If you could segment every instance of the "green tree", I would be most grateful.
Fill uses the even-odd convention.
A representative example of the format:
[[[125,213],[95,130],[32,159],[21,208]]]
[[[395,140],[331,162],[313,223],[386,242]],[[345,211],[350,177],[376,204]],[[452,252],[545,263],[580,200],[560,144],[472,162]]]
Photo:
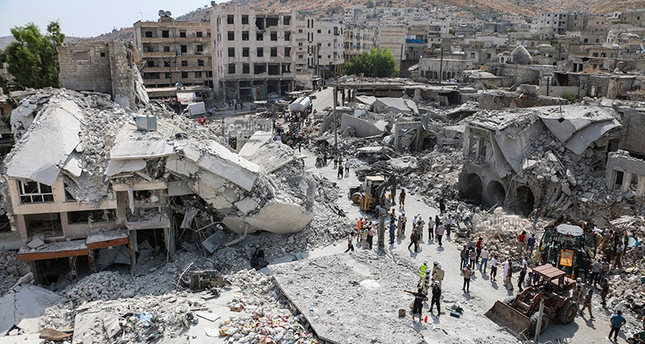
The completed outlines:
[[[58,87],[59,83],[58,74],[59,68],[56,48],[62,45],[65,37],[60,28],[60,24],[55,21],[49,23],[47,27],[47,34],[43,36],[37,26],[33,23],[29,23],[25,26],[15,27],[10,30],[16,40],[7,46],[3,54],[5,60],[8,64],[8,71],[14,78],[14,82],[23,87],[40,88],[49,86]]]
[[[354,58],[346,64],[346,69],[349,74],[362,74],[367,77],[392,77],[397,75],[398,71],[396,68],[396,61],[392,54],[388,48],[376,48],[372,47],[371,51],[362,53]]]

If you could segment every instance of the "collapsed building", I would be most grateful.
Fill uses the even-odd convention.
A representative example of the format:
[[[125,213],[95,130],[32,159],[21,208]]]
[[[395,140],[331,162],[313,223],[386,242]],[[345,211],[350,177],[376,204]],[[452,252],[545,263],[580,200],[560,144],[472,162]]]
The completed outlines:
[[[58,276],[99,270],[113,263],[135,266],[137,260],[153,252],[173,255],[179,231],[195,229],[204,234],[204,229],[224,226],[239,233],[248,233],[260,230],[281,233],[298,232],[312,220],[310,196],[315,195],[316,183],[297,168],[300,163],[290,148],[278,142],[257,140],[248,148],[246,158],[229,149],[220,137],[206,127],[201,127],[157,104],[151,104],[135,113],[120,107],[103,94],[47,89],[25,98],[12,114],[12,124],[17,143],[5,160],[4,173],[6,177],[4,193],[12,226],[25,244],[18,253],[18,260],[29,264],[39,283],[52,283]],[[291,163],[289,179],[277,178],[272,174]]]
[[[599,192],[603,184],[602,180],[607,166],[614,166],[617,171],[608,178],[620,185],[626,177],[627,182],[636,184],[641,179],[630,176],[642,176],[642,170],[634,168],[624,173],[629,167],[618,162],[625,154],[612,153],[620,148],[629,149],[635,154],[643,154],[638,148],[629,145],[633,138],[621,123],[624,119],[625,109],[594,104],[541,107],[519,110],[507,110],[477,113],[466,121],[463,145],[464,163],[459,180],[460,193],[463,197],[489,206],[497,205],[525,215],[537,208],[543,213],[561,214],[571,207],[578,207],[581,202],[588,202],[595,195],[589,191]]]

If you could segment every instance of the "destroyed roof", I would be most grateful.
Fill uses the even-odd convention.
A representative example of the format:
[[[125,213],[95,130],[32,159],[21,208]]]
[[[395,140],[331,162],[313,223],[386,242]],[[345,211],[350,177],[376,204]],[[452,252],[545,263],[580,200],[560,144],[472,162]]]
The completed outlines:
[[[6,159],[7,175],[11,177],[29,179],[51,186],[57,178],[61,168],[65,166],[70,155],[80,142],[81,123],[84,112],[73,102],[66,100],[59,100],[58,106],[47,108],[35,118],[30,129],[16,144],[11,155]],[[15,109],[11,117],[22,113]]]

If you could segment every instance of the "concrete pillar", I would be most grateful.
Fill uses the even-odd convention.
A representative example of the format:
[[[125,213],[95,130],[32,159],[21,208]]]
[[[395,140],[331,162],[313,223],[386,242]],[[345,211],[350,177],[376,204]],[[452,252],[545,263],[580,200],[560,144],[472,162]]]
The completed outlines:
[[[137,234],[136,230],[130,230],[129,233],[129,243],[128,247],[130,256],[130,272],[133,273],[136,265],[136,252],[138,248],[137,243]]]
[[[623,181],[622,185],[621,186],[621,192],[625,192],[629,191],[630,187],[631,180],[633,173],[629,172],[624,172]]]
[[[645,194],[645,176],[637,176],[638,180],[637,188],[636,193],[637,196],[644,196]]]
[[[17,215],[16,218],[16,226],[23,243],[27,243],[30,240],[28,231],[27,230],[24,215]]]

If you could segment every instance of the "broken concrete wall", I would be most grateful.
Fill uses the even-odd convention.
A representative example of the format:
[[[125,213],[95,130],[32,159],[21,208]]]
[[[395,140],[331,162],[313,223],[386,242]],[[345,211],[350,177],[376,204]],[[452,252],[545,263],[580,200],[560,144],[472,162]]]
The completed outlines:
[[[631,192],[635,195],[640,197],[645,195],[645,160],[630,156],[628,152],[620,150],[619,151],[610,153],[607,163],[606,174],[606,183],[609,190],[618,189],[622,192]]]
[[[92,91],[110,94],[115,102],[124,108],[128,107],[134,109],[139,104],[146,105],[149,100],[137,65],[140,61],[139,53],[133,44],[120,41],[112,41],[108,42],[83,42],[68,46],[57,47],[60,67],[59,76],[61,87],[81,91]]]
[[[86,43],[57,47],[59,65],[60,69],[59,76],[60,86],[67,89],[91,91],[112,94],[112,89],[110,53],[107,42],[88,42]]]
[[[366,137],[379,135],[383,134],[385,124],[388,122],[382,121],[380,126],[368,120],[358,118],[352,115],[342,114],[341,120],[341,124],[339,129],[341,133],[347,133],[352,136],[361,137]]]
[[[645,155],[645,140],[643,137],[643,128],[645,128],[645,109],[629,108],[620,108],[619,110],[622,115],[622,120],[624,128],[624,134],[620,146],[621,149],[641,155]]]
[[[478,91],[477,98],[479,108],[489,110],[500,110],[506,108],[521,108],[569,104],[569,101],[561,98],[555,97],[538,96],[517,92],[511,92],[499,90]]]

